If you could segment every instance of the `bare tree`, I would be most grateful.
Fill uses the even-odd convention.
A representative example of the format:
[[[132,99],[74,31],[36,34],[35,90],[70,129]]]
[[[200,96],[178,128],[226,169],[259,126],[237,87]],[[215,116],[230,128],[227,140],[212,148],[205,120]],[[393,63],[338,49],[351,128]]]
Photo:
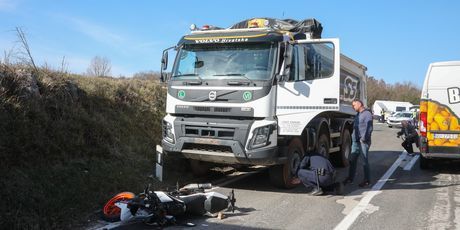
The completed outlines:
[[[19,40],[20,44],[21,44],[25,54],[26,57],[27,55],[28,62],[26,60],[26,63],[29,63],[31,64],[35,71],[39,71],[38,70],[37,66],[36,66],[33,58],[31,52],[26,36],[22,29],[20,27],[16,27],[17,36]]]
[[[12,48],[8,50],[4,50],[4,55],[3,60],[0,60],[0,64],[9,65],[11,65],[15,54],[15,52],[14,48]]]
[[[60,72],[66,74],[68,73],[68,66],[65,56],[63,56],[62,59],[60,68]]]
[[[95,56],[91,61],[90,65],[87,69],[87,75],[97,77],[109,76],[111,73],[111,65],[110,60],[106,57]]]
[[[413,82],[402,82],[404,83],[397,82],[393,84],[386,83],[383,79],[378,80],[372,76],[367,78],[367,92],[368,92],[367,96],[368,106],[372,106],[375,100],[384,100],[405,101],[410,102],[414,104],[418,104],[420,100],[421,89]]]

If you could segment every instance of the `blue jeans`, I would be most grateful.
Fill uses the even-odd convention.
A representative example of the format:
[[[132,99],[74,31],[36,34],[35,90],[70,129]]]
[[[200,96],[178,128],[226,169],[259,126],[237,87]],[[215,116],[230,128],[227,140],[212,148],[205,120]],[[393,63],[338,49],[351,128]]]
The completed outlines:
[[[348,179],[352,180],[353,182],[356,172],[356,167],[359,156],[362,156],[363,161],[364,177],[365,181],[371,182],[370,181],[370,170],[368,156],[370,145],[365,143],[359,142],[353,142],[349,161],[350,161],[349,174]]]

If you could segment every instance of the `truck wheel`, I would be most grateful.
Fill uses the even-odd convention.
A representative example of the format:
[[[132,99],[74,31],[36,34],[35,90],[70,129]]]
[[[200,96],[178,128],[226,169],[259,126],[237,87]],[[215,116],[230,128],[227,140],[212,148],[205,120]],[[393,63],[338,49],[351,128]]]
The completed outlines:
[[[350,131],[347,129],[345,129],[342,135],[342,143],[340,147],[340,152],[335,154],[334,157],[334,163],[338,166],[343,167],[347,167],[349,163],[349,157],[351,150],[351,138]]]
[[[191,170],[193,175],[197,177],[205,176],[209,171],[211,167],[211,165],[210,163],[197,160],[193,159],[189,159],[190,163]]]
[[[293,183],[293,180],[296,176],[296,172],[304,155],[304,151],[302,141],[298,138],[294,138],[290,143],[288,147],[287,154],[287,162],[282,165],[277,165],[270,167],[269,172],[270,181],[274,186],[282,188],[293,188],[298,184]]]
[[[429,169],[430,169],[430,160],[424,157],[422,157],[424,156],[420,154],[420,169],[424,170]]]
[[[319,154],[320,154],[329,159],[329,148],[330,144],[329,139],[325,133],[321,134],[318,140],[317,150],[315,151]]]

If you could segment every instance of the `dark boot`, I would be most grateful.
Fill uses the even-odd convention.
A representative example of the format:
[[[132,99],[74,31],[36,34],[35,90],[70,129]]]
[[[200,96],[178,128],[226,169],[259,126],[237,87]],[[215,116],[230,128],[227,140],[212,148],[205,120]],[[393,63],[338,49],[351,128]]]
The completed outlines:
[[[344,188],[343,183],[339,182],[335,182],[337,183],[334,183],[334,191],[336,195],[343,195],[344,191]]]
[[[370,182],[368,181],[364,181],[358,185],[360,186],[358,187],[369,187],[370,186]]]
[[[353,180],[349,178],[347,178],[343,181],[343,185],[349,184],[353,184]]]

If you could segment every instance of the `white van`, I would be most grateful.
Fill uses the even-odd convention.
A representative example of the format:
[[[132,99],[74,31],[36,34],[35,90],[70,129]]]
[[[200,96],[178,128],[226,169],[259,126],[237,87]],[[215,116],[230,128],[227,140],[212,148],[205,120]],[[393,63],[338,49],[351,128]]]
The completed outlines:
[[[459,124],[460,108],[460,61],[454,61],[450,62],[440,62],[430,64],[427,72],[422,91],[420,107],[420,148],[421,156],[420,167],[424,169],[429,167],[429,159],[437,158],[460,159],[460,128]]]

